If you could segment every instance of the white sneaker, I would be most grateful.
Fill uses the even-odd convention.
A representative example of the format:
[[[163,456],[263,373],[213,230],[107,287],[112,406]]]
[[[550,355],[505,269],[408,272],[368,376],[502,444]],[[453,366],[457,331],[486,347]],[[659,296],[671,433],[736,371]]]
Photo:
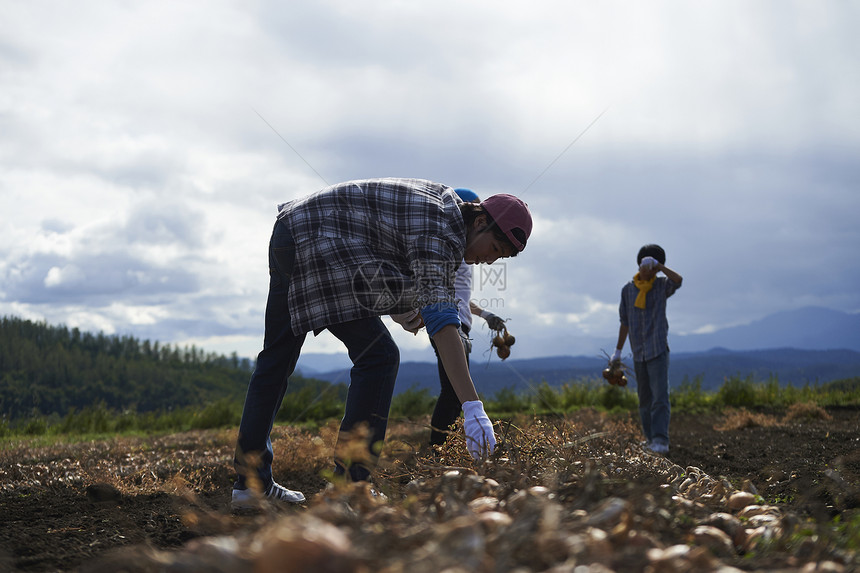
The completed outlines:
[[[251,509],[259,507],[259,503],[260,499],[268,499],[273,501],[291,503],[297,504],[305,502],[305,497],[301,492],[287,489],[274,481],[272,486],[264,495],[260,496],[250,489],[232,489],[232,495],[231,506],[233,510],[242,509]]]
[[[646,448],[651,451],[658,454],[665,454],[669,452],[669,445],[665,444],[653,442],[647,445]]]

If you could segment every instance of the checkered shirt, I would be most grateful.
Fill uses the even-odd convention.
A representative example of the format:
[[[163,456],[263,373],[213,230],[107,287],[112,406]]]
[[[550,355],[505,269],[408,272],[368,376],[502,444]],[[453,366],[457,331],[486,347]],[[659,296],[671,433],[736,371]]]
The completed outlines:
[[[629,327],[628,336],[634,361],[641,362],[653,359],[669,349],[668,344],[668,321],[666,315],[666,301],[680,286],[664,276],[656,277],[653,287],[646,295],[646,309],[636,308],[634,304],[639,292],[632,280],[622,288],[619,310],[621,324]]]
[[[296,255],[288,298],[294,335],[321,330],[330,325],[367,317],[398,313],[442,302],[455,304],[454,275],[464,256],[466,229],[459,207],[462,202],[451,187],[425,180],[387,178],[352,181],[331,186],[311,195],[279,206],[278,218],[288,225],[296,245]]]

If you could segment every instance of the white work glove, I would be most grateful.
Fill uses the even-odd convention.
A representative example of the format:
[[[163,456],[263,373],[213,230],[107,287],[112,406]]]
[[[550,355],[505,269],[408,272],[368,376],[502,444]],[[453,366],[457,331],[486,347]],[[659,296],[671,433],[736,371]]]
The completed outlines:
[[[481,310],[480,316],[485,319],[489,327],[493,330],[499,331],[505,329],[505,321],[498,316],[493,313],[486,310]]]
[[[621,359],[622,348],[617,348],[612,356],[610,360],[610,362],[615,362]]]
[[[640,264],[640,269],[646,270],[646,271],[656,267],[660,263],[654,258],[649,256],[643,258]]]
[[[462,406],[464,417],[464,427],[466,435],[467,448],[472,457],[477,460],[490,455],[493,451],[496,445],[496,441],[492,425],[484,410],[483,403],[479,400],[463,402]]]
[[[407,312],[399,314],[394,314],[390,315],[395,322],[401,325],[403,329],[416,335],[418,332],[424,325],[423,319],[417,310],[412,310]]]

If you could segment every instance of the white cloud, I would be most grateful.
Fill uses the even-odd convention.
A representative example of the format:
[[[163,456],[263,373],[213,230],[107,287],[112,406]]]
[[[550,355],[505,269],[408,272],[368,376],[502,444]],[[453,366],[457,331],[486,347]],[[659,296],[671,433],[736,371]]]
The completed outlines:
[[[506,289],[488,288],[476,294],[503,309],[517,329],[519,353],[569,353],[573,336],[617,335],[615,308],[621,287],[635,271],[634,255],[643,242],[661,242],[686,283],[669,307],[673,332],[693,332],[735,324],[799,305],[815,304],[858,312],[860,260],[856,257],[860,136],[860,69],[854,60],[860,43],[852,27],[860,12],[853,3],[699,2],[503,2],[263,2],[250,6],[231,0],[205,3],[6,3],[0,33],[0,312],[170,341],[196,341],[253,354],[260,345],[266,286],[266,246],[277,204],[341,180],[378,176],[426,177],[488,193],[521,193],[534,211],[536,226],[525,253],[507,262]],[[405,352],[429,352],[426,340],[395,335]],[[323,336],[308,341],[308,348],[333,352],[340,342]]]
[[[79,286],[86,278],[85,273],[78,267],[74,265],[67,265],[61,268],[55,266],[49,269],[44,281],[45,287],[49,289],[60,288],[74,288]]]

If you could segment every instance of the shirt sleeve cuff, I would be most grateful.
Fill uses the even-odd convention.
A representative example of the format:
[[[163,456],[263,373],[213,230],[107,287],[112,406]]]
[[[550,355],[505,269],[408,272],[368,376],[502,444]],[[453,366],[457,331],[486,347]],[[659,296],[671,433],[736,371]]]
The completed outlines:
[[[421,314],[424,320],[428,334],[432,337],[437,333],[445,326],[452,324],[458,327],[460,326],[459,314],[456,304],[450,303],[439,303],[426,306],[421,309]]]

